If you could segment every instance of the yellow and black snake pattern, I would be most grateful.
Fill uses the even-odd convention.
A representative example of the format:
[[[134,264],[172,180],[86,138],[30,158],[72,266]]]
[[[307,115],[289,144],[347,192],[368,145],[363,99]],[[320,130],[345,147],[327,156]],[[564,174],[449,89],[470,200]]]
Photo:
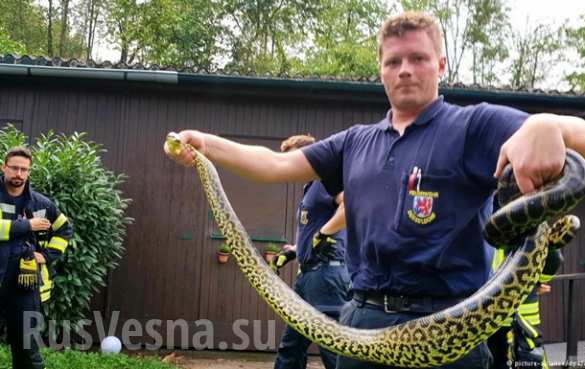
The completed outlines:
[[[223,190],[216,169],[209,160],[189,146],[194,156],[194,165],[197,169],[210,207],[218,226],[232,248],[232,253],[245,276],[260,295],[286,323],[310,340],[336,353],[354,358],[393,366],[426,368],[443,365],[460,358],[497,330],[532,290],[537,281],[547,255],[550,229],[545,220],[567,212],[575,206],[585,193],[585,161],[577,154],[568,151],[563,177],[555,186],[528,198],[518,198],[498,211],[486,229],[486,236],[497,245],[515,244],[516,238],[502,237],[501,231],[514,235],[521,233],[523,243],[510,253],[503,265],[484,286],[473,295],[458,304],[440,312],[395,326],[381,329],[357,329],[341,325],[318,311],[302,299],[271,270],[255,247],[233,210]],[[177,134],[171,133],[167,136],[165,143],[172,153],[179,154],[184,147]],[[573,224],[574,218],[564,217],[556,227],[562,229],[564,224]],[[574,232],[573,225],[567,229]]]

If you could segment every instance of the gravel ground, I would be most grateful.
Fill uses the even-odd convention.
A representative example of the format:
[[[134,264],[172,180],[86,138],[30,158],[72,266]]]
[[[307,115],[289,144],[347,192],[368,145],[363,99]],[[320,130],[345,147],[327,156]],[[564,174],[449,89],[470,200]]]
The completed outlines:
[[[274,354],[237,352],[227,352],[203,351],[199,352],[185,351],[175,351],[168,354],[164,355],[162,361],[171,363],[183,369],[235,369],[239,368],[254,369],[272,369],[274,361]],[[307,369],[324,369],[319,357],[317,356],[310,356]]]
[[[174,351],[172,352],[158,352],[156,355],[161,357],[163,361],[172,363],[183,369],[237,369],[241,368],[254,369],[272,369],[275,355],[270,353],[246,352],[224,351]],[[578,354],[574,362],[565,362],[566,343],[548,344],[545,347],[551,368],[561,368],[563,364],[568,364],[570,369],[581,369],[585,368],[585,341],[578,342]],[[307,369],[324,369],[319,357],[315,355],[310,355]]]

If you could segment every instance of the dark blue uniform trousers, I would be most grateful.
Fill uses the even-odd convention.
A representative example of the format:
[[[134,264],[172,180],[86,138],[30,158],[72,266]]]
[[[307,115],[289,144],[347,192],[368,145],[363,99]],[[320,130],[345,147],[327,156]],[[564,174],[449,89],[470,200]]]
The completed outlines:
[[[300,274],[295,284],[295,290],[303,299],[323,313],[337,320],[342,306],[349,300],[349,277],[345,265],[337,265],[321,264],[312,270]],[[279,346],[274,367],[276,369],[305,369],[307,361],[307,350],[311,342],[287,325]],[[325,349],[319,347],[321,357],[326,369],[335,369],[337,355]]]
[[[11,349],[13,362],[11,366],[15,369],[40,369],[44,368],[43,362],[39,353],[39,349],[34,339],[30,339],[30,347],[25,348],[24,334],[26,334],[25,329],[25,323],[27,329],[36,329],[38,322],[33,319],[24,322],[24,312],[40,312],[40,297],[38,288],[30,290],[23,289],[18,286],[17,282],[19,270],[19,258],[10,258],[4,279],[0,287],[0,313],[6,319],[7,336]]]
[[[353,300],[344,306],[340,318],[340,323],[351,327],[369,329],[388,327],[402,323],[429,314],[421,313],[406,312],[398,313],[386,313],[383,307],[359,302]],[[453,363],[439,367],[442,369],[488,369],[491,361],[491,355],[485,342],[476,347],[467,355]],[[339,356],[337,364],[337,369],[393,369],[397,367],[386,366]]]

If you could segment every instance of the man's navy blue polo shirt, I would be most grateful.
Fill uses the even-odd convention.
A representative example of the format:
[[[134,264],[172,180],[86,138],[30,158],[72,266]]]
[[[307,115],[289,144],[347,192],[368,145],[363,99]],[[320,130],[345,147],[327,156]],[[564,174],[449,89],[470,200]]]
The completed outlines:
[[[315,253],[312,246],[312,239],[315,233],[319,231],[323,225],[331,219],[337,210],[338,205],[333,197],[327,193],[320,181],[313,181],[304,186],[303,192],[303,197],[297,209],[297,259],[300,264],[307,265],[316,263],[322,260]],[[344,260],[346,237],[346,230],[344,229],[333,235],[337,242],[334,260]]]
[[[402,137],[392,128],[388,117],[374,125],[357,125],[305,148],[303,152],[329,192],[334,195],[344,190],[347,231],[346,261],[354,290],[377,291],[406,296],[458,297],[470,295],[486,282],[489,274],[492,253],[482,236],[482,229],[491,212],[492,194],[497,182],[493,177],[501,145],[516,131],[527,117],[526,113],[507,107],[485,104],[461,107],[445,103],[441,96],[426,108],[405,131]]]

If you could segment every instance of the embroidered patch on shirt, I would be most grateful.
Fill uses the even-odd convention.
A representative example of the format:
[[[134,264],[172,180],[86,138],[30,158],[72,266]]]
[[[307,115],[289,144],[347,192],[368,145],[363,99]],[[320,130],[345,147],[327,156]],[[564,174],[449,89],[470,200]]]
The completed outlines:
[[[432,222],[436,219],[436,215],[433,209],[434,199],[439,198],[439,192],[423,191],[411,190],[408,195],[413,197],[412,208],[407,211],[409,219],[415,223],[423,225],[428,224]]]

